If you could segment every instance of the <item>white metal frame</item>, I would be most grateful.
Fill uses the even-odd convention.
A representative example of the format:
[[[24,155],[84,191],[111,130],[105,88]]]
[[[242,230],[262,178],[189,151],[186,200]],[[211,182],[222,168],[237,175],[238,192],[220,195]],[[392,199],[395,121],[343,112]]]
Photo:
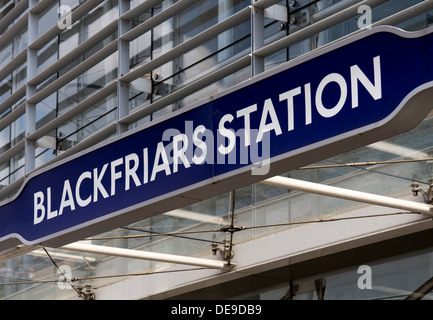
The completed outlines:
[[[433,215],[433,206],[428,204],[379,195],[342,188],[316,183],[278,176],[261,181],[261,183],[269,185],[302,191],[348,200],[371,204],[404,210],[408,210],[412,212],[425,214],[431,216]]]
[[[214,269],[220,269],[226,271],[232,270],[236,264],[232,263],[228,264],[226,261],[222,261],[199,258],[175,255],[137,250],[132,249],[120,248],[89,244],[81,243],[73,243],[60,247],[60,249],[71,251],[83,252],[128,258],[147,260],[196,266]]]

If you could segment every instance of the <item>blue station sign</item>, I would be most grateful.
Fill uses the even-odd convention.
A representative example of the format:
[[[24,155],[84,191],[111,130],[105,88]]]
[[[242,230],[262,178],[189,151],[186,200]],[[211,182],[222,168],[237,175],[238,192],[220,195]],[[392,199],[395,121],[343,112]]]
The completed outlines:
[[[412,128],[422,121],[433,107],[433,40],[432,29],[409,33],[393,27],[378,27],[317,50],[244,82],[218,95],[100,144],[30,175],[16,196],[0,206],[0,247],[18,243],[58,246],[106,231],[202,200],[214,195],[256,182],[401,133]]]

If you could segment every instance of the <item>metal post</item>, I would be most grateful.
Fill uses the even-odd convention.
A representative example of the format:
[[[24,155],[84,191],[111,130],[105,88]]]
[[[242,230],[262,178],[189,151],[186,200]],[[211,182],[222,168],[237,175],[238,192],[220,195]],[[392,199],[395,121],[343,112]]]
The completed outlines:
[[[120,78],[128,73],[130,69],[129,66],[129,57],[130,53],[129,44],[129,40],[121,39],[121,36],[127,33],[131,28],[131,21],[118,18],[118,30],[119,34],[118,49],[118,77]],[[118,119],[122,119],[124,117],[128,115],[129,103],[129,83],[121,81],[118,81],[117,87],[118,103]],[[130,0],[119,0],[119,16],[121,16],[125,13],[130,9]],[[122,123],[118,122],[117,127],[117,133],[119,134],[128,130],[127,125]]]
[[[29,98],[36,93],[36,86],[28,84],[26,86],[26,102],[25,113],[26,119],[25,146],[24,150],[25,164],[25,173],[27,174],[35,169],[35,141],[27,139],[27,136],[34,132],[36,129],[36,104],[28,102]],[[28,4],[29,9],[28,20],[28,44],[30,44],[37,39],[38,34],[38,14],[30,12],[30,9],[36,5],[39,2],[35,0],[30,0]],[[37,74],[37,50],[27,48],[27,63],[26,70],[27,82]]]
[[[252,59],[251,64],[251,76],[258,75],[264,71],[264,56],[258,56],[253,53],[264,46],[264,10],[253,5],[251,8],[251,49],[252,53],[251,58]],[[254,4],[258,0],[252,0]]]
[[[384,196],[367,193],[331,186],[283,177],[277,176],[262,181],[260,182],[265,184],[308,192],[342,199],[355,201],[372,204],[415,212],[421,213],[429,215],[433,215],[433,206],[426,204]]]

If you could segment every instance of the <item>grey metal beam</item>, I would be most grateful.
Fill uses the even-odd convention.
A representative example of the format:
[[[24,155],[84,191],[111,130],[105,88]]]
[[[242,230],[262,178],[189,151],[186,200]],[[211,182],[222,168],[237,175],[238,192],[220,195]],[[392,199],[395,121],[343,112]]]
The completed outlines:
[[[9,114],[3,117],[0,121],[0,131],[1,131],[10,125],[16,120],[20,117],[25,113],[25,103],[22,103],[17,107],[12,110]]]
[[[0,49],[1,49],[11,41],[12,41],[14,37],[27,28],[28,17],[28,13],[25,13],[21,18],[0,37]]]
[[[372,27],[383,25],[397,25],[403,22],[413,18],[419,15],[424,14],[433,9],[433,0],[428,0],[414,5],[406,9],[396,13],[373,24],[372,23]]]
[[[72,119],[74,117],[97,103],[114,92],[116,91],[117,82],[113,81],[102,89],[99,90],[64,113],[62,114],[27,136],[27,139],[30,140],[35,141],[40,138],[59,127],[61,125]]]
[[[29,44],[29,48],[32,49],[38,50],[45,46],[48,43],[55,37],[65,30],[60,29],[57,24],[49,30],[38,38],[33,41]],[[85,0],[79,7],[74,10],[71,14],[72,24],[79,20],[104,1],[102,0]]]
[[[38,14],[42,13],[49,8],[60,1],[56,0],[41,0],[32,7],[29,9],[30,13]]]
[[[2,80],[8,76],[10,76],[14,70],[24,64],[26,60],[27,56],[27,49],[25,49],[22,51],[7,64],[3,67],[0,70],[0,80]]]
[[[197,1],[195,0],[182,0],[177,2],[161,12],[142,23],[128,32],[119,36],[121,40],[126,40],[131,41],[135,39],[165,21],[182,11],[186,9]]]
[[[22,0],[12,8],[0,21],[0,34],[1,34],[11,25],[12,25],[15,20],[26,10],[27,10],[28,4],[28,0]]]
[[[191,50],[204,43],[224,31],[249,19],[251,10],[250,7],[247,7],[219,23],[209,28],[190,39],[177,46],[171,50],[143,65],[138,67],[119,79],[121,82],[131,82],[141,76],[170,61],[182,54]]]
[[[251,59],[249,55],[247,55],[239,59],[224,67],[220,68],[216,71],[188,85],[160,99],[148,106],[141,108],[118,121],[124,124],[130,124],[141,119],[146,116],[154,112],[163,108],[168,105],[213,83],[251,64]]]
[[[354,5],[332,15],[308,26],[279,40],[272,43],[252,53],[255,55],[265,57],[288,47],[303,40],[332,27],[357,15],[359,6],[363,5],[367,5],[371,7],[374,7],[389,1],[390,0],[364,0],[355,5]]]
[[[139,16],[144,13],[163,2],[163,0],[145,0],[130,10],[125,13],[120,15],[120,19],[129,21],[133,20]]]
[[[43,34],[38,38],[29,43],[28,48],[31,49],[35,50],[39,50],[45,46],[47,44],[53,39],[59,35],[62,31],[57,25],[55,25],[49,30]]]
[[[4,112],[8,109],[12,107],[13,105],[14,104],[24,97],[25,97],[26,91],[26,86],[24,85],[19,88],[20,89],[15,90],[12,94],[1,103],[0,104],[0,114]]]
[[[0,190],[0,199],[4,200],[13,196],[20,188],[25,179],[26,176],[21,176],[23,177],[19,178],[7,186],[7,188],[4,188]],[[1,261],[1,257],[0,259]]]
[[[376,22],[371,25],[371,28],[384,25],[389,25],[394,26],[416,17],[428,11],[433,10],[433,0],[429,0],[414,5],[404,10],[398,12],[390,16]],[[365,30],[361,29],[342,37],[335,41],[338,41],[344,39]],[[324,45],[330,45],[331,43]]]
[[[103,28],[93,36],[74,48],[64,56],[40,72],[33,78],[29,80],[28,84],[37,85],[41,83],[73,61],[79,57],[109,36],[113,34],[118,28],[117,24],[119,23],[115,20]]]
[[[1,154],[0,155],[0,163],[4,163],[8,161],[13,157],[24,150],[25,146],[25,140],[21,140],[21,141],[14,145],[6,151]]]
[[[96,144],[112,136],[116,135],[117,131],[117,127],[116,123],[110,123],[102,129],[96,132],[80,142],[74,146],[63,152],[62,152],[53,159],[41,165],[38,169],[41,169],[45,167],[72,155],[76,153],[84,150],[95,145]]]
[[[97,52],[90,57],[50,84],[27,99],[29,103],[38,103],[83,73],[93,66],[100,62],[112,54],[117,51],[117,45],[118,40],[115,40]]]

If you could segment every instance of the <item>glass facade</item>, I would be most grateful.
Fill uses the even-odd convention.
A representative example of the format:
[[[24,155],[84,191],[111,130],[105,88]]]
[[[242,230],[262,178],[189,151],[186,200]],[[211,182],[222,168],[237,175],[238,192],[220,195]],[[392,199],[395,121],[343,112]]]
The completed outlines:
[[[388,259],[372,261],[367,265],[361,265],[356,267],[337,270],[330,273],[319,274],[311,278],[302,278],[295,281],[284,283],[242,296],[231,297],[231,299],[266,300],[385,300],[403,300],[409,297],[431,279],[432,273],[432,251],[431,248],[414,252],[409,255],[401,255]],[[430,291],[419,293],[418,298],[430,301],[433,297]]]
[[[4,201],[16,194],[27,175],[109,138],[123,133],[228,89],[256,75],[358,31],[362,14],[355,10],[361,1],[345,0],[296,1],[206,0],[120,0],[116,1],[76,0],[8,0],[0,2],[0,197]],[[236,246],[294,228],[290,223],[327,218],[364,208],[364,204],[322,197],[257,183],[169,212],[86,239],[91,244],[198,257],[212,255],[212,243],[222,248],[231,236],[219,229],[231,223],[233,194],[235,207],[234,219],[237,226],[254,226],[233,234],[235,255]],[[407,133],[285,174],[289,177],[395,197],[411,195],[410,185],[414,180],[424,185],[432,173],[433,139],[433,117],[427,117],[419,126]],[[356,285],[358,264],[350,269],[337,269],[330,273],[318,272],[313,278],[292,280],[234,297],[221,293],[221,298],[282,299],[293,284],[326,279],[325,299],[401,299],[432,277],[431,248],[426,250],[367,263],[378,278],[375,290],[360,290]],[[74,299],[77,291],[63,288],[57,281],[61,275],[45,252],[39,248],[14,258],[0,260],[0,299]],[[80,289],[105,287],[135,276],[165,270],[167,263],[47,249],[58,265],[67,266],[74,277],[73,286]],[[408,31],[422,30],[433,24],[433,1],[390,0],[370,2],[372,24],[391,24]],[[289,296],[296,299],[318,299],[317,290],[308,290]],[[261,59],[254,55],[254,51],[268,45],[272,53]],[[288,39],[286,49],[272,49],[272,44],[281,39]],[[329,21],[312,33],[310,26]],[[255,19],[262,19],[264,25],[257,27]],[[64,10],[73,15],[59,17]],[[251,59],[246,64],[244,58],[249,55]],[[401,274],[407,275],[407,281],[402,280]]]

